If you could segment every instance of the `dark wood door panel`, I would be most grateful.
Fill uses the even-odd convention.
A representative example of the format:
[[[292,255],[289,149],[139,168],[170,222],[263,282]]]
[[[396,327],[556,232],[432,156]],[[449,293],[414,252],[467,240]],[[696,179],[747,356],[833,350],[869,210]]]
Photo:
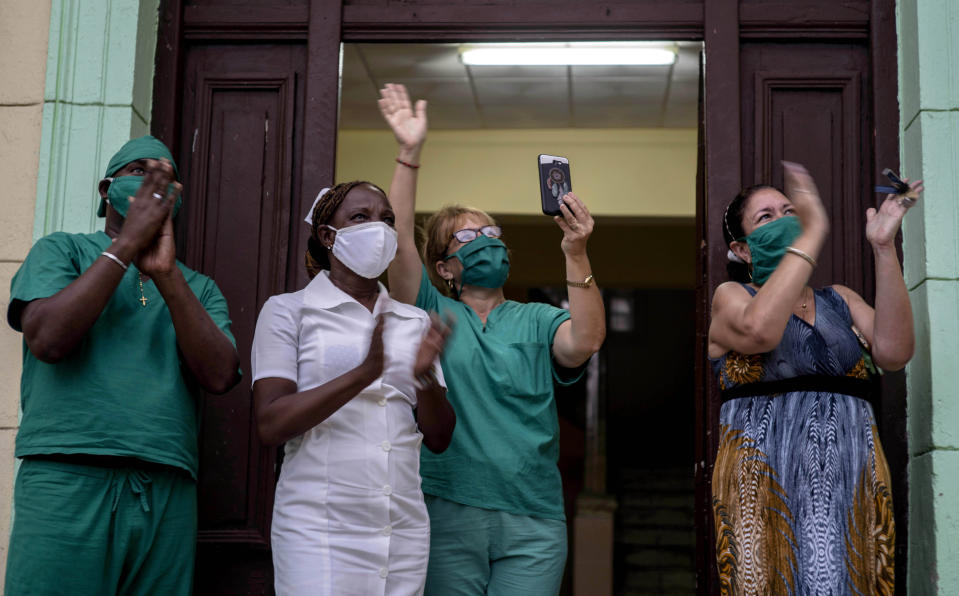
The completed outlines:
[[[743,153],[752,157],[743,161],[743,184],[770,183],[781,188],[783,183],[782,159],[803,163],[814,177],[831,220],[832,230],[812,279],[814,286],[840,282],[860,292],[871,292],[873,275],[866,265],[867,257],[864,244],[864,212],[871,197],[868,186],[870,171],[868,144],[863,138],[863,131],[869,130],[871,104],[862,88],[870,70],[866,47],[855,44],[825,44],[821,46],[774,44],[749,44],[742,49],[742,97]]]
[[[276,449],[261,446],[257,434],[250,388],[250,353],[257,314],[267,297],[287,290],[287,268],[295,219],[292,212],[297,164],[294,148],[303,97],[296,81],[303,79],[304,47],[278,45],[274,46],[192,47],[187,50],[180,141],[187,200],[179,226],[182,254],[186,263],[213,277],[228,300],[245,380],[225,396],[205,396],[201,403],[198,561],[196,583],[199,594],[269,593],[272,588],[272,568],[269,552],[269,533],[276,473]]]
[[[857,264],[851,267],[843,258],[859,244],[859,235],[848,236],[857,230],[861,231],[861,218],[853,207],[858,205],[862,156],[858,150],[859,124],[858,72],[832,81],[783,80],[765,73],[756,73],[756,97],[762,101],[756,112],[757,134],[756,171],[759,179],[768,180],[781,188],[783,184],[782,160],[795,161],[806,165],[814,177],[836,232],[826,250],[822,251],[813,279],[814,285],[823,285],[840,280],[851,287],[862,288],[862,268]]]
[[[242,360],[249,374],[249,351],[259,305],[282,280],[289,224],[289,208],[281,201],[288,198],[289,172],[282,172],[281,151],[273,151],[278,147],[276,127],[282,124],[283,86],[244,89],[235,87],[239,81],[205,80],[205,122],[199,123],[207,142],[198,141],[202,151],[193,154],[197,163],[194,186],[202,188],[201,208],[192,222],[191,236],[203,238],[203,244],[192,244],[188,254],[217,280],[229,301],[237,340],[243,354]],[[267,526],[258,514],[255,498],[267,491],[258,485],[272,480],[269,455],[255,443],[255,428],[248,383],[236,388],[229,404],[215,398],[207,401],[203,413],[202,461],[203,471],[199,484],[201,532],[256,528],[255,538],[265,542]],[[251,278],[236,271],[241,262],[256,274]],[[263,459],[261,466],[249,461]],[[265,81],[250,78],[245,83]]]

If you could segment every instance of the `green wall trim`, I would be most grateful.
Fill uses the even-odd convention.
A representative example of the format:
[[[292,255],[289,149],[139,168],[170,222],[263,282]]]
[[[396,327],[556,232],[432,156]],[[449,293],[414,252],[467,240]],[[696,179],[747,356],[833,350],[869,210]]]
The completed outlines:
[[[959,277],[939,277],[931,276],[923,279],[919,282],[912,286],[907,288],[911,292],[918,288],[928,281],[959,281]]]
[[[959,107],[955,108],[946,108],[942,109],[930,108],[925,108],[921,110],[912,116],[908,123],[903,126],[904,130],[908,130],[912,125],[922,114],[927,113],[940,113],[959,112]]]
[[[912,596],[959,594],[959,498],[959,400],[955,399],[959,383],[959,368],[955,364],[959,346],[959,167],[959,79],[954,75],[959,64],[959,3],[954,0],[901,0],[896,3],[899,54],[900,144],[903,175],[924,179],[926,190],[923,198],[903,222],[904,271],[912,303],[916,336],[916,353],[907,368],[909,448],[909,498],[908,593]]]
[[[959,452],[959,447],[952,446],[948,446],[934,445],[930,449],[914,454],[915,457],[919,457],[935,451],[948,451]]]
[[[77,0],[52,0],[36,204],[33,234],[34,240],[55,231],[90,232],[103,226],[95,214],[99,199],[96,187],[110,157],[127,139],[149,133],[159,0],[104,0],[100,2]]]

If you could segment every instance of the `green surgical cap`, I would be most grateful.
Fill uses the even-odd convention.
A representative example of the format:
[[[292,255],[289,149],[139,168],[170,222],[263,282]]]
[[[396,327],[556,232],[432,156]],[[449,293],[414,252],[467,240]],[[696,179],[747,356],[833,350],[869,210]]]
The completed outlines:
[[[141,159],[157,159],[165,158],[171,163],[177,180],[179,180],[179,171],[171,153],[164,143],[151,135],[147,135],[127,141],[111,158],[103,177],[110,177],[129,163]],[[98,211],[98,217],[105,217],[106,204],[102,199]]]
[[[150,135],[146,135],[126,142],[112,157],[107,167],[105,177],[113,176],[120,169],[131,162],[141,159],[159,159],[164,158],[170,161],[177,179],[179,179],[179,173],[175,162],[171,153],[165,144],[158,139]]]

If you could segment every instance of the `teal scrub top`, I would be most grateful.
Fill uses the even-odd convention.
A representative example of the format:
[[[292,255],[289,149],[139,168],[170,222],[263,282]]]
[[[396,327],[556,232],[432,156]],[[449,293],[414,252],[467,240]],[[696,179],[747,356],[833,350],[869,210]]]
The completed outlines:
[[[180,356],[170,313],[154,283],[147,281],[142,288],[148,304],[142,306],[137,268],[131,263],[103,311],[74,352],[55,364],[44,363],[33,356],[24,342],[21,384],[22,421],[16,438],[15,457],[45,454],[82,454],[127,456],[181,468],[196,477],[198,462],[198,405],[186,364]],[[58,232],[38,240],[13,278],[7,322],[19,332],[21,308],[29,301],[53,296],[80,276],[112,242],[105,233],[73,234]],[[226,300],[212,280],[176,262],[188,284],[216,325],[236,344],[231,332]]]
[[[438,455],[424,448],[421,452],[422,492],[466,505],[541,518],[565,520],[560,473],[557,466],[559,451],[559,428],[552,383],[571,384],[578,380],[584,369],[568,371],[555,364],[551,352],[553,338],[559,325],[570,318],[568,311],[546,304],[506,301],[491,312],[485,325],[469,306],[442,294],[432,285],[424,268],[416,305],[426,311],[452,314],[456,322],[440,359],[448,387],[448,397],[458,416],[450,447]]]

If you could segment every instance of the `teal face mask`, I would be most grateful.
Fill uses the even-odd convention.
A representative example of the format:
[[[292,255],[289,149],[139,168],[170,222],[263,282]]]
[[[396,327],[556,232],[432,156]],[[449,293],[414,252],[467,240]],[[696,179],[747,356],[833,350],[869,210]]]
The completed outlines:
[[[447,260],[456,257],[463,265],[462,284],[467,285],[491,288],[498,288],[504,285],[508,277],[510,264],[506,245],[498,239],[490,238],[484,235],[479,235],[473,240],[463,246],[456,252],[446,257]]]
[[[802,231],[798,218],[794,216],[783,216],[756,229],[744,239],[749,247],[752,261],[752,281],[759,285],[763,285],[779,264],[785,253],[785,249],[792,244]]]
[[[107,193],[107,201],[122,217],[126,218],[130,203],[129,198],[135,196],[143,182],[144,176],[121,176],[110,179],[106,179],[111,181]],[[176,216],[182,204],[182,196],[178,196],[173,207],[173,216]],[[101,217],[105,215],[105,205],[101,203],[101,207],[98,213]],[[171,183],[168,188],[168,192],[172,192],[174,187]]]

